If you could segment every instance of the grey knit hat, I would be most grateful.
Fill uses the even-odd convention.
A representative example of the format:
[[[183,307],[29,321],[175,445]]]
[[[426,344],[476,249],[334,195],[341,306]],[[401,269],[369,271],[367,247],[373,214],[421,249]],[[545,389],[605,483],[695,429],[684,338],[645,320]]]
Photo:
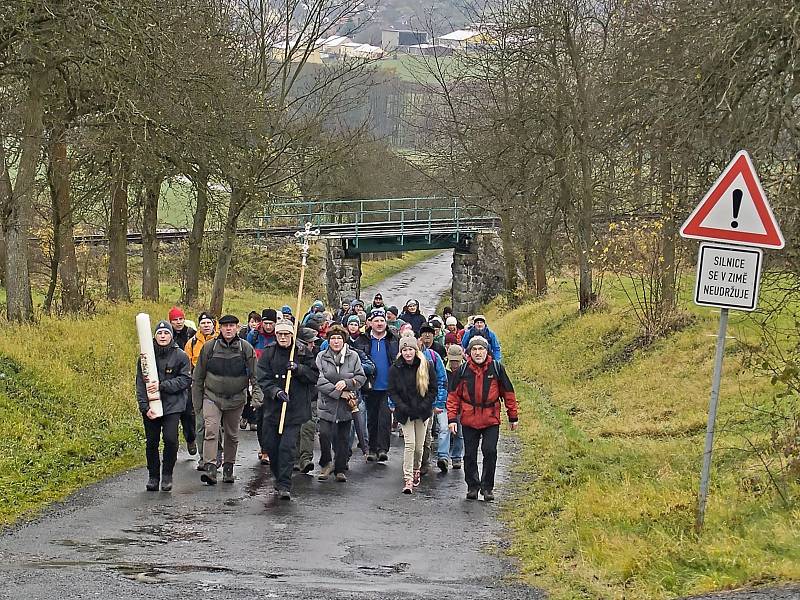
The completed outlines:
[[[418,349],[418,343],[416,338],[412,336],[405,336],[400,338],[399,343],[399,350],[401,351],[405,348],[410,347],[416,350]]]
[[[481,346],[488,351],[489,349],[489,345],[487,339],[481,336],[475,336],[470,339],[467,349],[467,352],[471,352],[472,349],[477,346]]]

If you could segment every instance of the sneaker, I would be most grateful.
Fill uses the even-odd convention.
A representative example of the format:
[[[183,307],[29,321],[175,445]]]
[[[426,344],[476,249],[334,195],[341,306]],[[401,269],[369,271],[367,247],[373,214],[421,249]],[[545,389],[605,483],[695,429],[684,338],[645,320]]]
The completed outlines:
[[[477,500],[478,498],[478,489],[469,489],[466,495],[466,499],[471,500]]]
[[[246,430],[248,426],[248,422],[246,418],[242,418],[240,421],[239,425],[239,429],[242,430]]]
[[[270,463],[269,457],[267,453],[265,452],[259,452],[258,456],[259,460],[262,465],[269,465]]]
[[[217,483],[217,466],[214,462],[206,463],[203,475],[201,475],[201,481],[211,486],[218,484]]]
[[[439,458],[437,462],[437,465],[440,470],[445,474],[448,470],[448,460],[445,458]]]
[[[173,486],[173,477],[170,473],[170,475],[163,475],[161,483],[161,490],[167,492],[171,491]]]
[[[405,479],[404,482],[404,486],[402,490],[403,495],[404,494],[412,494],[413,492],[413,481],[410,479]]]
[[[314,465],[312,461],[310,461],[303,465],[300,469],[300,471],[305,474],[307,474],[314,470]]]
[[[148,482],[147,480],[146,487],[147,491],[157,491],[159,488],[159,479],[156,477],[149,477]]]
[[[293,468],[293,472],[300,472],[300,466],[298,465],[294,465]]]
[[[333,469],[332,463],[328,463],[327,465],[323,466],[318,476],[318,480],[323,481],[328,479]]]
[[[338,482],[346,482],[347,480],[346,474],[342,472],[335,474],[335,480]]]
[[[413,480],[412,482],[415,487],[420,485],[421,477],[421,471],[416,469],[413,473]]]
[[[487,490],[481,490],[481,493],[483,497],[484,501],[493,501],[494,497],[493,490],[489,489]]]
[[[377,458],[378,462],[385,462],[388,460],[388,456],[387,452],[381,451],[383,452],[379,452]]]
[[[371,452],[369,453],[368,453],[366,458],[367,462],[375,462],[379,459],[376,453]]]
[[[277,494],[281,500],[287,500],[285,501],[291,500],[291,494],[289,490],[283,489],[279,489],[278,491],[277,489]]]
[[[222,479],[223,483],[232,483],[236,480],[233,473],[234,467],[233,463],[225,463],[223,466],[223,477]]]
[[[460,459],[453,459],[452,464],[452,468],[453,470],[457,470],[462,468],[462,460]]]
[[[187,450],[189,454],[193,456],[197,454],[198,449],[196,441],[191,441],[193,442],[187,442]]]

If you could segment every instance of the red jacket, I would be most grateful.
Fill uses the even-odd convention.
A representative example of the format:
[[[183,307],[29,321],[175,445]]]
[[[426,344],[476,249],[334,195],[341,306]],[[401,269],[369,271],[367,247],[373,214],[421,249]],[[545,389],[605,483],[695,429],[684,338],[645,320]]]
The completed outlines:
[[[518,421],[517,403],[513,387],[502,364],[493,361],[492,356],[487,356],[487,360],[481,365],[475,364],[471,358],[454,375],[447,401],[448,421],[453,424],[460,414],[462,425],[476,429],[483,429],[500,424],[501,399],[505,404],[509,423]]]

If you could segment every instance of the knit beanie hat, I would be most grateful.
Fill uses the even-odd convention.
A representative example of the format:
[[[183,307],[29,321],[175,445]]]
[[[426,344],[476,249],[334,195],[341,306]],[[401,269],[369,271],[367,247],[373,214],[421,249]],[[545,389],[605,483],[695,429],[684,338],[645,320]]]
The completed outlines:
[[[275,329],[275,333],[294,333],[294,325],[290,320],[286,319],[282,319],[276,322]]]
[[[346,321],[347,326],[351,323],[355,323],[359,324],[359,327],[361,325],[361,321],[358,315],[350,315]]]
[[[291,315],[292,313],[291,307],[289,305],[285,305],[281,307],[281,313],[285,315]]]
[[[277,322],[277,311],[271,308],[267,308],[262,310],[261,316],[263,321],[270,321],[274,323]]]
[[[182,309],[174,305],[170,310],[168,314],[168,318],[170,321],[179,318],[185,318],[185,314]]]
[[[400,333],[400,337],[415,337],[415,332],[414,334],[413,330],[410,325],[407,328],[404,326],[409,324],[405,324],[401,329],[403,330]]]
[[[165,330],[169,331],[170,335],[174,335],[173,329],[169,321],[162,320],[157,323],[155,330],[156,335],[160,330]]]
[[[324,316],[320,313],[312,313],[308,318],[306,322],[305,326],[319,331],[323,325],[325,321]]]
[[[391,313],[396,317],[400,314],[397,307],[393,305],[394,306],[390,306],[386,309],[386,313]]]
[[[413,348],[416,350],[418,349],[418,345],[417,340],[413,335],[409,336],[404,336],[400,338],[399,345],[399,350],[401,351],[405,348]]]
[[[445,323],[447,327],[448,326],[452,325],[457,326],[458,322],[456,318],[454,316],[450,316],[449,318],[448,316]]]
[[[374,308],[370,313],[368,318],[373,319],[377,317],[381,318],[386,319],[386,312],[384,309],[380,308]]]
[[[477,346],[481,346],[488,351],[489,347],[488,342],[484,337],[476,335],[471,338],[468,344],[467,351],[470,352],[473,348]]]
[[[211,313],[204,311],[199,314],[197,322],[198,322],[198,326],[203,320],[211,320],[213,323],[215,320],[214,316]]]

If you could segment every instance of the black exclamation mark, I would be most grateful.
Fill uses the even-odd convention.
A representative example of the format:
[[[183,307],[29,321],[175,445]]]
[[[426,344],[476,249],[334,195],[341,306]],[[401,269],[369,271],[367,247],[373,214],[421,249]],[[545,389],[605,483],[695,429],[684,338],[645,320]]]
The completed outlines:
[[[733,216],[734,220],[731,223],[731,227],[735,229],[738,227],[738,223],[735,219],[738,219],[740,209],[743,195],[742,189],[734,189],[732,194],[733,196]]]

